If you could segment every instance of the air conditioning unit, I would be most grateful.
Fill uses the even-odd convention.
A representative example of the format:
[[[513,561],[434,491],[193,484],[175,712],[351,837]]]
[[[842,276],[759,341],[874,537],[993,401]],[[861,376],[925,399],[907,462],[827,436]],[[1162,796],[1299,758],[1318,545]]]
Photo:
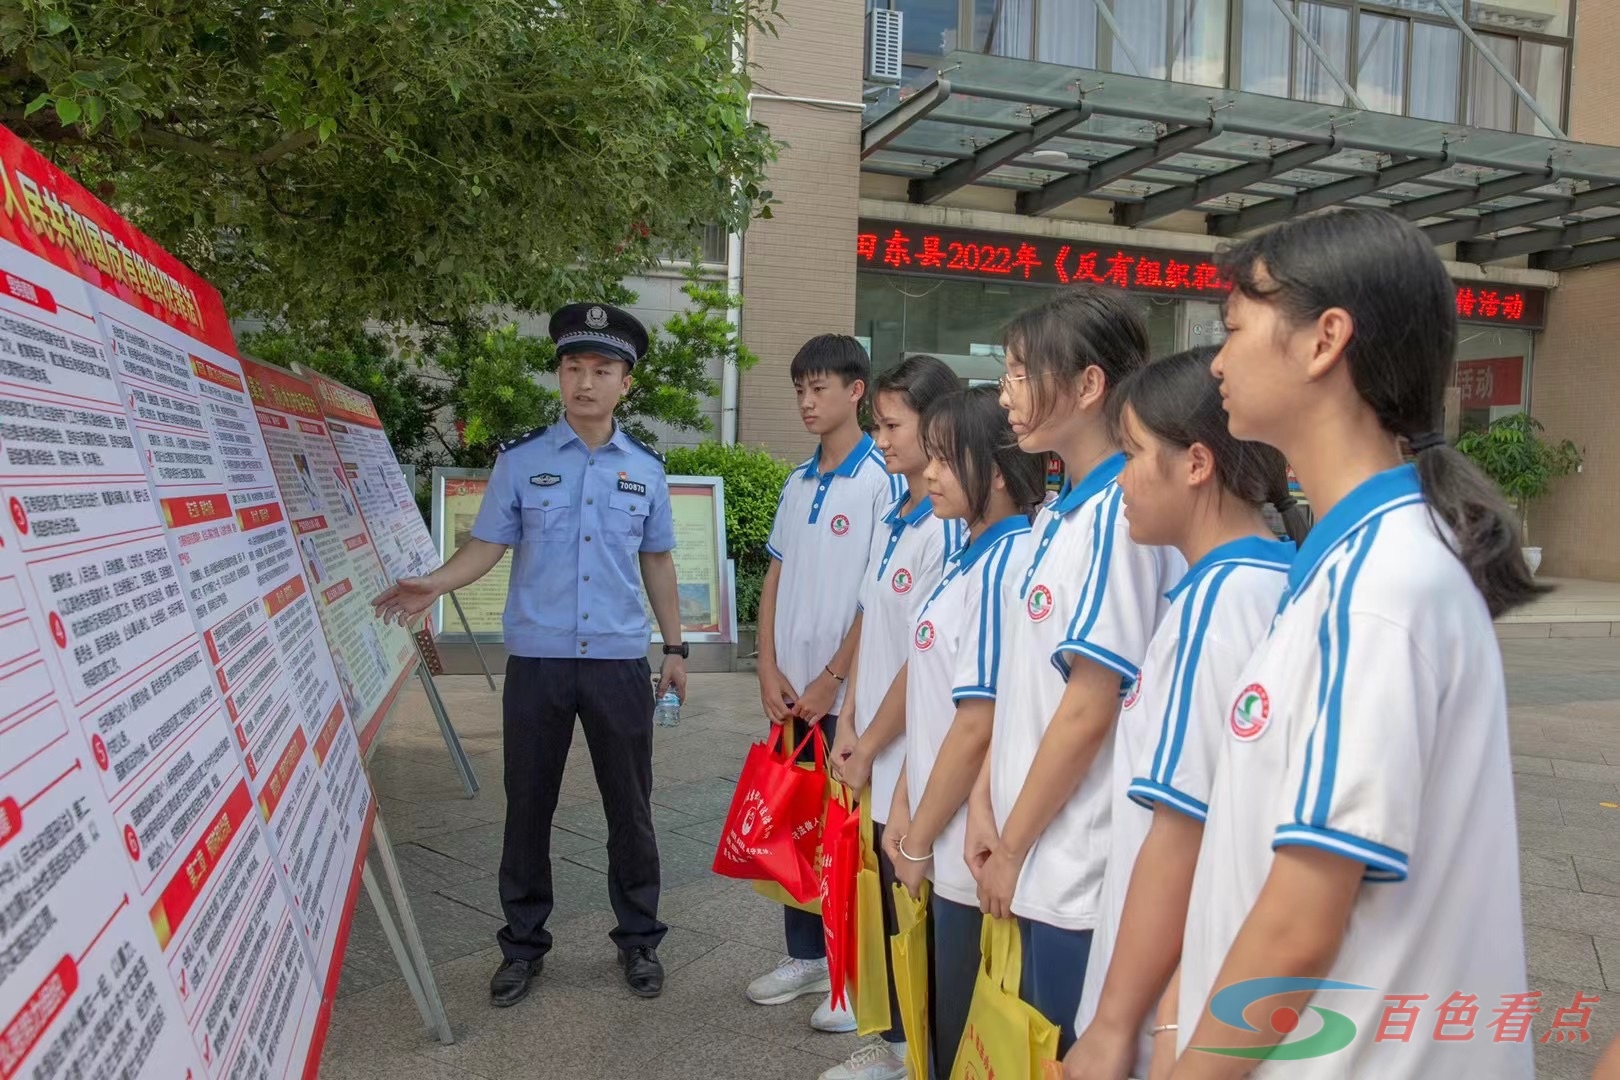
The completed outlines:
[[[903,15],[901,11],[875,7],[866,14],[867,38],[865,80],[873,82],[901,83],[903,76],[902,65]]]

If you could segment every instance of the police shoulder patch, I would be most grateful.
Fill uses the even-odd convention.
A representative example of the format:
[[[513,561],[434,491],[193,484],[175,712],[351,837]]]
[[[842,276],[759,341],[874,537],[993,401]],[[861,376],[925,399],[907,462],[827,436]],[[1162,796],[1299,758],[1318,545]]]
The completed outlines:
[[[664,456],[652,447],[621,428],[620,430],[630,442],[654,458],[662,465],[665,461]]]

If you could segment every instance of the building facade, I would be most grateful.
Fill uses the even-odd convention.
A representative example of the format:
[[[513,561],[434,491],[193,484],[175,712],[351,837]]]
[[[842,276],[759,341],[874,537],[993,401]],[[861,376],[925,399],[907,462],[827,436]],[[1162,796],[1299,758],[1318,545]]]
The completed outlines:
[[[786,144],[772,172],[773,218],[754,222],[740,242],[743,339],[762,361],[742,377],[736,404],[738,440],[800,458],[812,442],[799,423],[787,370],[796,347],[817,332],[851,332],[865,342],[879,371],[916,352],[941,356],[969,383],[996,378],[1001,325],[1044,293],[1084,280],[1122,288],[1144,314],[1156,353],[1221,340],[1222,282],[1212,256],[1227,239],[1319,207],[1343,203],[1386,206],[1429,232],[1458,286],[1459,364],[1446,425],[1451,432],[1524,409],[1584,450],[1585,467],[1531,509],[1532,542],[1544,547],[1543,574],[1620,580],[1619,432],[1608,415],[1620,398],[1620,304],[1620,62],[1604,44],[1620,40],[1620,6],[1596,0],[1129,0],[782,0],[779,33],[750,41],[754,116]]]

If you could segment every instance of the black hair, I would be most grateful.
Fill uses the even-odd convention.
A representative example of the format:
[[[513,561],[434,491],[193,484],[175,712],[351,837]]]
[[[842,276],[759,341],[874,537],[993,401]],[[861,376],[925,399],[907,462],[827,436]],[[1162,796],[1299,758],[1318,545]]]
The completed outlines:
[[[1294,326],[1314,321],[1335,307],[1349,313],[1354,328],[1342,352],[1356,390],[1386,431],[1409,440],[1443,430],[1445,390],[1452,380],[1457,329],[1454,287],[1429,240],[1415,225],[1385,211],[1359,207],[1343,207],[1289,220],[1222,253],[1217,261],[1235,289],[1250,299],[1273,306]],[[1535,582],[1520,550],[1519,528],[1502,495],[1482,472],[1442,439],[1424,440],[1415,457],[1424,500],[1455,537],[1454,549],[1496,617],[1547,590]]]
[[[836,375],[847,386],[858,380],[869,386],[871,374],[868,354],[857,339],[847,334],[824,334],[809,339],[794,356],[790,366],[790,377],[795,383],[818,375]]]
[[[1268,502],[1277,509],[1292,540],[1302,542],[1310,527],[1306,512],[1291,495],[1287,477],[1287,464],[1280,451],[1260,443],[1233,438],[1220,394],[1220,385],[1210,366],[1219,348],[1207,346],[1182,351],[1152,363],[1124,379],[1108,403],[1107,416],[1116,444],[1124,444],[1123,413],[1128,404],[1139,424],[1159,441],[1182,450],[1200,443],[1211,452],[1220,489],[1256,506]]]
[[[879,394],[888,393],[899,395],[910,409],[920,416],[929,404],[937,399],[958,391],[962,387],[959,378],[946,363],[932,356],[915,354],[877,377],[872,384],[867,397],[875,404]]]
[[[1058,408],[1085,370],[1095,365],[1105,376],[1105,400],[1124,377],[1147,363],[1150,347],[1145,323],[1122,294],[1086,284],[1068,289],[1017,315],[1006,327],[1002,336],[1005,348],[1016,351],[1027,372],[1032,406],[1032,425],[1039,425]]]
[[[1005,411],[999,405],[999,389],[994,386],[978,386],[936,399],[923,411],[920,428],[922,446],[929,457],[947,461],[965,491],[969,507],[968,522],[983,520],[989,509],[994,475],[999,471],[1011,500],[1021,513],[1030,518],[1046,498],[1045,457],[1019,449]]]

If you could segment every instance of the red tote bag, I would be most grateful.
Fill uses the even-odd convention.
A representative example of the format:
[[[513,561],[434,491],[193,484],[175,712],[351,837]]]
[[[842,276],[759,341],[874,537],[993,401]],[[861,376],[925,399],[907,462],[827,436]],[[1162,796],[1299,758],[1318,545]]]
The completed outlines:
[[[799,903],[811,903],[820,896],[820,875],[817,863],[827,791],[825,744],[819,725],[812,724],[803,742],[790,751],[786,725],[775,725],[769,739],[749,747],[712,866],[714,873],[733,878],[774,881]],[[813,739],[815,762],[814,771],[796,765],[798,755]]]
[[[839,785],[843,797],[829,800],[823,839],[821,896],[823,921],[834,1007],[847,1007],[846,988],[855,975],[857,912],[856,895],[857,879],[863,860],[860,830],[860,813],[851,807],[853,799],[847,788]]]

